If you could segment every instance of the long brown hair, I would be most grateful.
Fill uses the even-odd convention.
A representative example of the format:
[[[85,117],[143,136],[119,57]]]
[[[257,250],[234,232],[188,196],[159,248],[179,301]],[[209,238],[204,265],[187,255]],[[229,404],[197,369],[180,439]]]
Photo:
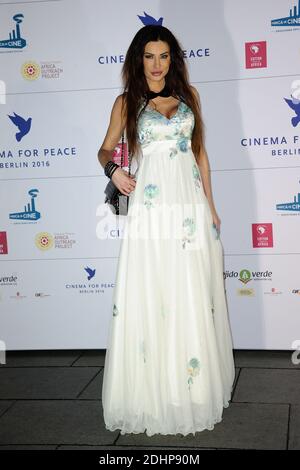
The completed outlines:
[[[169,89],[173,91],[173,96],[184,101],[190,107],[194,114],[195,123],[192,135],[192,150],[199,164],[201,152],[204,147],[204,124],[201,115],[201,111],[198,101],[190,87],[188,77],[188,72],[184,61],[184,57],[182,49],[178,41],[169,29],[160,25],[146,25],[139,30],[134,37],[127,51],[121,74],[124,88],[123,93],[123,115],[126,121],[126,132],[129,150],[134,157],[138,147],[137,136],[137,116],[141,103],[146,98],[149,87],[144,72],[143,57],[146,44],[150,41],[156,41],[160,40],[168,43],[170,50],[171,61],[168,73],[165,77],[165,82]]]

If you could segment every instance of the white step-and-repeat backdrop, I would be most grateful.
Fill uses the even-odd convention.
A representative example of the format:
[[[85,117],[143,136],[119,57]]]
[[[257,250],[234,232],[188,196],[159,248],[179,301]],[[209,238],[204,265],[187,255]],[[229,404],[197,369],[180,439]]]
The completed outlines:
[[[206,143],[211,165],[215,203],[221,219],[221,236],[225,254],[225,282],[235,349],[296,349],[295,342],[300,339],[300,253],[299,249],[300,179],[300,0],[191,0],[187,2],[166,0],[137,1],[67,0],[9,2],[0,0],[0,310],[0,340],[5,343],[7,350],[34,349],[106,348],[116,270],[124,220],[119,220],[103,207],[104,188],[108,181],[97,159],[97,152],[105,135],[113,102],[121,90],[120,72],[128,46],[138,29],[149,23],[159,22],[173,31],[184,48],[191,83],[197,87],[201,98],[207,138]]]

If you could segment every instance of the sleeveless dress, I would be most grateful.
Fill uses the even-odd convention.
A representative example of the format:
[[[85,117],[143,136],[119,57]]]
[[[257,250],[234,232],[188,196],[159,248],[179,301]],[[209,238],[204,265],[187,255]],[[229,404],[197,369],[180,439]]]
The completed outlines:
[[[140,115],[137,122],[138,140],[143,153],[136,175],[136,185],[134,191],[130,193],[128,214],[126,218],[120,249],[112,303],[112,312],[103,374],[102,397],[103,414],[106,430],[120,430],[121,434],[146,432],[147,436],[155,434],[194,434],[205,429],[212,430],[215,424],[222,420],[223,408],[229,406],[235,374],[232,341],[226,301],[223,274],[223,248],[213,223],[212,215],[204,191],[199,170],[191,146],[191,138],[194,125],[194,114],[184,101],[180,101],[176,114],[169,119],[148,105]]]

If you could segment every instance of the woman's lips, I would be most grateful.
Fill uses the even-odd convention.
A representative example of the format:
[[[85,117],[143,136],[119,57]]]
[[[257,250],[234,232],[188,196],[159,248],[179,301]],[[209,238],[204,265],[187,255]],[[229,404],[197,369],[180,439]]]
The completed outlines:
[[[161,75],[162,72],[152,72],[152,75],[159,76],[157,75]]]

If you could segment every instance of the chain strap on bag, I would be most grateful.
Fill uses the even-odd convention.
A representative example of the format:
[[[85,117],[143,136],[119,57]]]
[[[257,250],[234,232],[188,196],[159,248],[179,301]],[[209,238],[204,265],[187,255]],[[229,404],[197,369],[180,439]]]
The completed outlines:
[[[129,196],[122,194],[120,190],[116,187],[111,178],[105,189],[104,193],[106,194],[105,203],[107,203],[115,215],[128,215]],[[121,153],[121,163],[120,167],[122,168],[124,165],[124,130],[122,134]],[[128,175],[130,175],[131,167],[131,155],[132,154],[128,153]]]

